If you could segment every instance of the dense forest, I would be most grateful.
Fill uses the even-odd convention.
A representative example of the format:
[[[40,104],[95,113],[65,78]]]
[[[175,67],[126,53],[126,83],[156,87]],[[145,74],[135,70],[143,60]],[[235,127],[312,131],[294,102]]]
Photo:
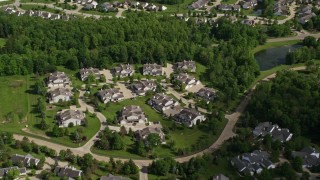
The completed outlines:
[[[9,75],[37,73],[42,74],[55,70],[56,66],[64,66],[75,71],[82,67],[110,68],[114,63],[130,63],[139,64],[153,62],[164,64],[169,61],[174,62],[186,59],[193,59],[202,64],[207,65],[208,73],[202,78],[213,86],[226,92],[226,97],[233,99],[237,96],[238,92],[245,89],[259,73],[258,67],[250,50],[254,47],[265,42],[266,36],[259,26],[252,27],[238,23],[233,24],[229,21],[221,20],[213,27],[208,24],[198,25],[191,21],[185,22],[169,16],[158,17],[155,15],[143,13],[137,13],[124,19],[110,18],[97,20],[89,18],[78,18],[68,21],[49,21],[39,18],[21,17],[0,15],[0,38],[6,38],[6,45],[1,49],[0,62],[0,75]],[[222,43],[217,47],[213,45],[218,42]]]
[[[320,102],[319,73],[300,73],[292,71],[277,72],[277,77],[271,82],[265,82],[258,86],[247,109],[248,109],[248,113],[247,113],[244,121],[252,126],[256,125],[258,122],[269,121],[276,123],[281,127],[290,129],[296,137],[300,135],[307,136],[311,138],[318,138],[320,134],[319,130],[320,126]]]

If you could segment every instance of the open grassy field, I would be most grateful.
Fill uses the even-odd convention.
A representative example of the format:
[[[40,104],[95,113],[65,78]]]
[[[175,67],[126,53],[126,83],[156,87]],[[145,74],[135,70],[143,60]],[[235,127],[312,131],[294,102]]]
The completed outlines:
[[[288,45],[292,45],[297,44],[301,42],[300,40],[289,40],[291,41],[275,42],[268,42],[263,45],[258,46],[252,50],[253,55],[254,54],[260,51],[271,48],[276,47],[284,46]]]

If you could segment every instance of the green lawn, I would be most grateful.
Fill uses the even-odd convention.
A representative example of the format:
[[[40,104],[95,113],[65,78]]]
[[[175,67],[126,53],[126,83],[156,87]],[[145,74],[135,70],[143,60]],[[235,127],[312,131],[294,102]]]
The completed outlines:
[[[115,16],[117,12],[100,12],[96,10],[80,10],[79,12],[87,14],[97,15],[106,16]]]
[[[276,47],[284,46],[288,45],[292,45],[297,44],[301,42],[300,40],[288,40],[290,41],[274,42],[268,42],[263,45],[258,46],[252,50],[253,55],[254,54],[260,51],[271,48]]]
[[[0,6],[1,6],[14,3],[14,0],[8,0],[6,1],[2,1],[0,2]]]
[[[82,85],[85,83],[81,81],[79,75],[80,77],[79,72],[80,71],[77,71],[71,70],[61,66],[58,66],[57,69],[59,71],[65,72],[69,77],[72,83],[72,86],[77,88],[80,89],[81,89],[81,85]]]
[[[54,9],[46,7],[42,5],[25,4],[24,4],[22,4],[21,9],[28,10],[37,10],[44,11],[52,13],[60,13],[61,11],[57,9]]]
[[[0,38],[0,48],[4,47],[6,43],[6,39],[2,38]]]

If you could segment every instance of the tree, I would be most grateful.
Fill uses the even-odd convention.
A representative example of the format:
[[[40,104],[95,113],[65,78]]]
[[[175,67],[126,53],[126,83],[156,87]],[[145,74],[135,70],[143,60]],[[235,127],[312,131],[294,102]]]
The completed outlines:
[[[159,135],[154,133],[152,133],[148,135],[146,140],[147,142],[147,146],[149,149],[150,150],[151,150],[155,147],[161,144],[161,139]]]
[[[6,174],[4,179],[6,180],[10,180],[17,179],[19,176],[20,175],[20,171],[19,170],[14,168],[15,169],[10,169]]]
[[[303,162],[302,158],[298,156],[297,156],[293,158],[292,162],[292,166],[294,170],[298,172],[302,172],[302,168]]]
[[[121,137],[118,133],[113,133],[113,135],[111,139],[110,140],[110,144],[113,150],[119,150],[124,149],[124,143]]]
[[[43,118],[40,123],[40,129],[42,130],[46,130],[50,127],[49,126]]]

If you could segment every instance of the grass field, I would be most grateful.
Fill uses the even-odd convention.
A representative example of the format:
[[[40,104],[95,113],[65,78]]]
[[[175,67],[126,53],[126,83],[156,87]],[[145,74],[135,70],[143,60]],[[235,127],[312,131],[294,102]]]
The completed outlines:
[[[14,0],[9,0],[5,1],[1,1],[0,3],[0,6],[4,6],[5,5],[14,3]]]
[[[6,43],[6,39],[2,38],[0,38],[0,48],[4,47]]]
[[[60,13],[61,11],[57,9],[54,9],[50,8],[40,5],[27,4],[23,4],[20,8],[26,10],[35,10],[44,11],[52,13]]]
[[[276,47],[284,46],[288,45],[292,45],[297,44],[301,42],[300,40],[289,40],[291,41],[275,42],[268,42],[263,45],[258,46],[252,50],[253,55],[254,54],[260,51],[271,48]]]

